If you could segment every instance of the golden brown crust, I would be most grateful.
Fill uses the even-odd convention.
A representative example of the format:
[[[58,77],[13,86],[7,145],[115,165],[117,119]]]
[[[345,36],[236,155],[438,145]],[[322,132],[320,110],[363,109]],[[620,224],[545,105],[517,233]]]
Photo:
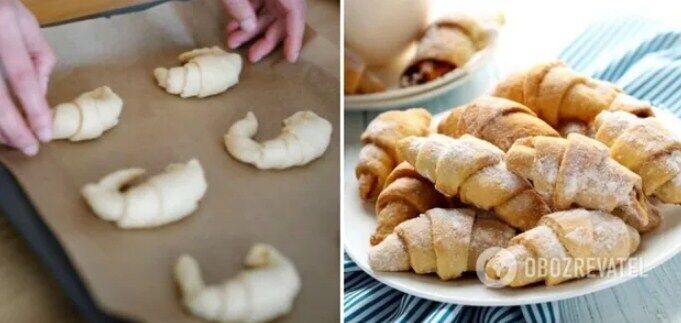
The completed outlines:
[[[554,210],[563,210],[576,206],[605,211],[619,216],[636,229],[643,232],[653,229],[659,222],[658,210],[646,199],[641,188],[641,178],[609,157],[607,147],[592,139],[573,133],[567,139],[551,137],[531,137],[518,140],[505,155],[508,169],[532,182],[534,187],[545,199]]]
[[[571,133],[577,133],[589,137],[593,137],[594,135],[591,125],[581,121],[569,120],[565,121],[562,121],[558,127],[557,125],[557,129],[561,137],[567,137]]]
[[[558,132],[538,117],[528,108],[519,103],[503,98],[483,96],[465,105],[453,109],[438,125],[438,132],[456,138],[468,134],[490,142],[505,151],[518,139],[533,136],[559,136]]]
[[[632,228],[616,217],[600,211],[590,211],[583,209],[573,209],[568,211],[557,212],[544,216],[536,227],[511,239],[508,247],[498,252],[486,263],[485,272],[488,277],[512,287],[518,287],[545,280],[546,285],[555,285],[568,280],[585,276],[590,272],[604,270],[619,265],[638,249],[641,236]]]
[[[375,232],[370,239],[370,243],[373,245],[380,243],[386,236],[392,233],[394,228],[399,224],[422,213],[431,208],[448,205],[447,199],[441,194],[435,190],[432,183],[418,174],[410,164],[403,162],[393,170],[386,181],[386,187],[379,195],[375,206],[377,218],[377,227]]]
[[[395,164],[394,159],[384,150],[373,144],[366,144],[360,152],[359,161],[355,170],[356,176],[358,180],[358,186],[360,197],[365,200],[373,200],[380,192],[383,189],[385,180],[391,171]]]
[[[361,136],[361,141],[365,145],[360,152],[358,163],[355,170],[356,177],[359,181],[359,193],[361,198],[365,200],[374,200],[378,195],[385,185],[386,178],[395,166],[401,161],[396,151],[397,140],[409,136],[423,136],[428,134],[431,116],[425,109],[415,108],[402,111],[390,111],[382,113],[373,120]]]
[[[665,127],[654,117],[640,118],[630,113],[622,111],[604,111],[599,114],[593,124],[596,131],[595,138],[610,147],[610,155],[617,161],[632,171],[641,176],[643,184],[643,191],[646,196],[654,196],[666,203],[681,204],[681,140]]]
[[[447,209],[435,208],[427,211],[419,217],[405,221],[396,228],[394,233],[390,235],[382,242],[371,249],[369,253],[369,264],[374,271],[403,271],[411,269],[416,273],[422,274],[435,273],[443,280],[450,280],[460,277],[463,272],[475,270],[478,256],[485,250],[492,247],[506,247],[509,240],[515,235],[515,230],[502,222],[495,219],[477,218],[473,209]]]
[[[488,36],[486,32],[475,18],[463,15],[458,15],[447,18],[434,23],[429,27],[421,38],[414,58],[404,71],[400,84],[403,87],[426,83],[440,77],[454,69],[464,66],[476,52],[486,46]]]
[[[344,59],[344,94],[348,95],[357,94],[365,94],[381,92],[385,91],[386,88],[384,84],[375,74],[368,70],[368,69],[361,57],[357,54],[346,48]]]
[[[652,109],[649,104],[635,99],[625,94],[613,84],[593,79],[577,73],[573,71],[559,60],[538,64],[525,71],[513,74],[498,84],[493,95],[507,98],[522,103],[536,112],[538,116],[552,126],[558,125],[561,121],[570,120],[576,120],[590,123],[599,112],[606,110],[622,110],[634,112],[638,115],[652,115]]]
[[[437,134],[425,138],[411,137],[403,139],[400,143],[400,155],[408,162],[414,166],[417,172],[434,183],[437,190],[448,196],[458,196],[462,202],[486,210],[493,209],[496,216],[512,226],[524,230],[533,227],[541,216],[549,212],[549,208],[542,199],[525,180],[509,171],[503,161],[503,151],[487,142],[469,135],[465,135],[457,139]]]

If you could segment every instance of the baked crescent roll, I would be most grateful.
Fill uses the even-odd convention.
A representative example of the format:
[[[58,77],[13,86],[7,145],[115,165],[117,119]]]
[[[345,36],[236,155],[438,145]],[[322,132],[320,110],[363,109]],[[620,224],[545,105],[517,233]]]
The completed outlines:
[[[520,139],[510,148],[506,155],[508,169],[532,182],[536,191],[543,196],[553,210],[565,210],[576,206],[608,212],[620,217],[628,224],[640,231],[647,231],[656,227],[660,221],[657,208],[648,201],[642,190],[641,177],[610,158],[608,148],[599,141],[574,133],[565,138],[545,137],[539,136]]]
[[[388,111],[380,114],[368,125],[361,137],[361,141],[364,145],[359,155],[359,159],[355,171],[359,184],[359,193],[361,198],[365,200],[374,200],[383,188],[388,175],[401,160],[397,153],[397,143],[400,139],[410,136],[424,136],[428,134],[431,118],[430,113],[424,109],[414,108],[403,111]]]
[[[639,248],[640,236],[636,230],[617,217],[601,211],[590,211],[583,209],[574,209],[567,211],[557,212],[544,216],[539,222],[538,226],[511,239],[508,247],[497,252],[486,264],[485,272],[488,277],[512,287],[518,287],[545,280],[546,285],[555,285],[568,280],[585,276],[592,271],[602,271],[618,265],[630,257]]]
[[[458,278],[463,272],[475,270],[477,259],[482,252],[491,247],[505,247],[515,233],[514,229],[500,221],[495,219],[476,218],[474,209],[448,209],[434,208],[419,217],[411,219],[397,226],[394,233],[390,235],[381,243],[371,248],[369,252],[369,264],[374,271],[406,271],[412,269],[418,274],[436,273],[443,281]]]
[[[367,94],[371,93],[382,92],[386,90],[384,83],[373,73],[368,69],[363,59],[357,54],[346,47],[344,55],[344,94],[348,95],[357,94]]]
[[[538,64],[527,70],[513,74],[498,84],[492,94],[522,103],[537,113],[538,116],[552,126],[558,126],[561,122],[575,120],[590,123],[602,110],[624,110],[640,116],[649,116],[653,115],[651,107],[648,103],[640,101],[624,93],[614,84],[598,80],[576,73],[559,60]]]
[[[378,197],[375,207],[378,223],[375,233],[371,237],[370,241],[372,245],[378,244],[387,236],[392,233],[394,229],[397,225],[422,213],[429,209],[447,204],[447,199],[435,189],[432,183],[427,179],[419,175],[411,165],[406,162],[401,162],[390,174],[386,180],[385,188],[381,192]]]
[[[464,66],[476,52],[486,46],[488,39],[487,33],[475,18],[463,14],[436,21],[428,28],[419,42],[415,56],[404,72],[400,82],[402,87],[424,84],[440,77],[457,68]]]
[[[603,111],[596,118],[594,125],[596,132],[595,138],[610,147],[610,156],[618,162],[642,177],[643,191],[647,196],[654,196],[664,203],[672,203],[677,204],[681,203],[681,140],[661,124],[655,117],[639,118],[632,114],[621,111]]]
[[[409,137],[401,140],[399,146],[401,157],[414,166],[417,172],[434,183],[437,190],[448,196],[458,196],[462,203],[473,205],[484,210],[493,210],[496,216],[513,227],[525,230],[534,227],[541,216],[550,212],[549,208],[541,197],[526,180],[508,170],[503,159],[504,152],[488,142],[469,135],[465,135],[457,139],[438,134],[427,137]]]
[[[439,124],[437,132],[456,138],[468,134],[487,141],[506,151],[517,139],[532,136],[559,136],[558,132],[542,120],[538,118],[532,110],[519,103],[502,98],[483,96],[465,105],[452,109]]]

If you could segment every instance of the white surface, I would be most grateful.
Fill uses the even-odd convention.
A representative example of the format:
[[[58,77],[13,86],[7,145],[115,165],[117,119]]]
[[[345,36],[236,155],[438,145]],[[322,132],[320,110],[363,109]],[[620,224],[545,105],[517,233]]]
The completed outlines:
[[[588,278],[571,281],[552,287],[537,285],[516,289],[490,289],[481,284],[475,275],[470,275],[458,280],[443,282],[433,275],[417,275],[411,272],[391,273],[371,272],[367,262],[367,253],[370,247],[368,240],[376,225],[373,203],[362,202],[357,195],[357,183],[353,173],[360,147],[356,140],[352,140],[352,145],[346,140],[344,179],[344,241],[346,251],[363,270],[381,282],[406,293],[433,300],[469,305],[515,305],[559,300],[588,294],[620,284],[637,276],[623,269],[624,275]],[[642,268],[642,272],[646,272],[658,266],[681,251],[681,206],[661,206],[663,220],[662,225],[654,231],[643,236],[640,249],[632,256],[638,257]],[[677,135],[681,135],[681,121],[665,111],[656,110],[657,115],[669,128],[674,130]],[[355,123],[350,129],[358,130]]]
[[[368,65],[381,65],[393,59],[396,54],[406,49],[411,42],[425,27],[427,23],[429,6],[427,1],[401,0],[345,0],[344,4],[345,12],[345,43],[364,58]]]

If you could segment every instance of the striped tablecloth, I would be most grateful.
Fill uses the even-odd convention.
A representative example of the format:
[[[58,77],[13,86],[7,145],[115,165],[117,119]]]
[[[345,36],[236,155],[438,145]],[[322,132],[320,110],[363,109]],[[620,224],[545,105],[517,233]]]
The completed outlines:
[[[668,28],[648,19],[630,17],[606,20],[592,25],[561,52],[560,58],[577,71],[617,84],[632,96],[649,101],[656,107],[667,109],[681,118],[681,30]],[[560,322],[559,302],[555,302],[508,307],[480,307],[441,303],[420,298],[397,291],[375,280],[365,273],[346,255],[344,263],[344,317],[346,322],[490,322],[498,323],[511,322]]]

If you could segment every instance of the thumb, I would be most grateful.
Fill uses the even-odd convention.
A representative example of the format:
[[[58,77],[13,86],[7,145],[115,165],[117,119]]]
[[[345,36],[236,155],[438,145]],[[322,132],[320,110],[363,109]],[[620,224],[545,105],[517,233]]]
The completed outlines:
[[[238,21],[241,28],[246,31],[253,31],[256,29],[257,23],[255,11],[252,5],[249,0],[222,0],[226,10],[234,19]]]

